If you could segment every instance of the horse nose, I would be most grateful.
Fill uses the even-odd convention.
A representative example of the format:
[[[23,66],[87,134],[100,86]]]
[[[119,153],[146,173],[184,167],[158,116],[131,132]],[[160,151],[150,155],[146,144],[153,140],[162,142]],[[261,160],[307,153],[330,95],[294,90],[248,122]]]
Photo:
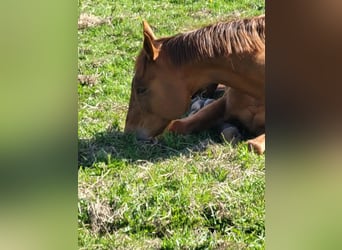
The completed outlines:
[[[134,134],[137,139],[143,141],[148,141],[152,139],[152,137],[148,135],[144,129],[140,128],[135,128],[137,127],[133,128],[128,126],[125,126],[124,133],[130,134]]]
[[[137,129],[135,132],[136,138],[139,140],[143,141],[147,141],[151,140],[152,137],[151,136],[147,136],[149,135],[142,129]]]

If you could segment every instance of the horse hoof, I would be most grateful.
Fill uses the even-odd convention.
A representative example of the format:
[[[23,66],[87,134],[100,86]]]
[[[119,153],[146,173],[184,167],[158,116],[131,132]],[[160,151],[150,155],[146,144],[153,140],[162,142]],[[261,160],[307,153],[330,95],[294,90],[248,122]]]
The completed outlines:
[[[189,116],[194,114],[198,112],[202,107],[203,109],[204,104],[204,100],[203,100],[199,98],[197,98],[192,104],[190,110]]]
[[[206,106],[215,101],[215,99],[206,99],[203,106]]]
[[[234,145],[241,141],[242,136],[241,135],[237,128],[234,126],[230,126],[225,128],[224,128],[221,133],[223,138],[227,141]]]

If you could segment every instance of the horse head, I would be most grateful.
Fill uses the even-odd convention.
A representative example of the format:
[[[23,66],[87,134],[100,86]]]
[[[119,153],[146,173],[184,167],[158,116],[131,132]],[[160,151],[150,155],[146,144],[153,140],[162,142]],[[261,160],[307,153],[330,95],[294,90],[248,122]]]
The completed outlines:
[[[144,20],[143,25],[143,47],[138,56],[136,62],[134,76],[131,85],[131,93],[129,107],[126,119],[125,129],[125,133],[135,133],[139,139],[147,139],[161,134],[170,122],[184,114],[189,106],[190,100],[190,94],[186,87],[181,81],[185,79],[180,72],[173,65],[163,51],[162,47],[163,43],[163,39],[157,39],[148,23]]]

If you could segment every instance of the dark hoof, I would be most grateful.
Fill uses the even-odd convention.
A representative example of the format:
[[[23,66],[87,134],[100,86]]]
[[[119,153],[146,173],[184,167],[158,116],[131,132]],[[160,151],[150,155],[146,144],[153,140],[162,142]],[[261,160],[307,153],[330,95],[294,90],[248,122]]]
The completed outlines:
[[[234,145],[241,141],[242,137],[242,136],[237,127],[230,125],[226,125],[222,130],[221,134],[224,140],[228,141],[229,142]]]

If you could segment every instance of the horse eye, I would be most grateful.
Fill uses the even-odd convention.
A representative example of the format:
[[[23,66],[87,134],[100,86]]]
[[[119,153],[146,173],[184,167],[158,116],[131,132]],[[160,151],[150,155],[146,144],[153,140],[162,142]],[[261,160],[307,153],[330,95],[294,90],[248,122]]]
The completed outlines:
[[[147,89],[148,88],[143,87],[139,87],[136,89],[136,93],[140,95],[146,93]]]

